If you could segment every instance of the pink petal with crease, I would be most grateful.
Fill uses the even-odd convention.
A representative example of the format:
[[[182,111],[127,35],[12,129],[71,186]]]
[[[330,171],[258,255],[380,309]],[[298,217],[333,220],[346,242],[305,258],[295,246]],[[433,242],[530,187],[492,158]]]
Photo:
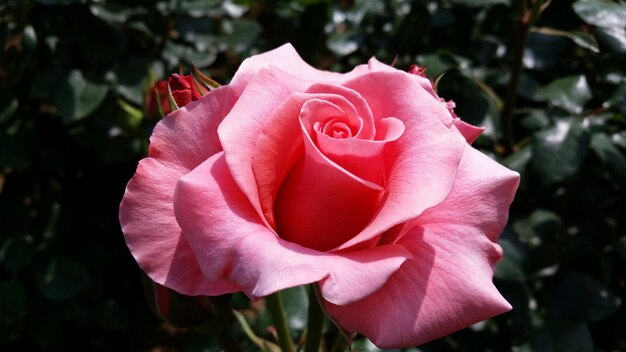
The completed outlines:
[[[407,258],[408,254],[402,245],[388,245],[353,253],[331,254],[316,251],[281,239],[271,229],[267,228],[232,178],[222,152],[212,157],[182,178],[177,185],[174,206],[177,219],[186,237],[198,258],[205,277],[210,281],[224,279],[241,287],[250,298],[256,299],[286,288],[319,281],[322,294],[328,301],[338,304],[346,304],[363,298],[380,288]]]
[[[221,149],[216,133],[216,129],[222,118],[230,109],[236,98],[226,86],[213,91],[198,102],[194,102],[170,114],[157,124],[152,135],[149,156],[141,161],[134,176],[128,183],[124,197],[120,205],[120,221],[127,245],[141,268],[156,282],[186,295],[218,295],[239,290],[238,287],[225,281],[207,282],[202,275],[196,259],[188,243],[183,236],[174,216],[173,201],[174,189],[179,178],[207,158]]]
[[[384,150],[388,143],[396,140],[401,137],[404,131],[404,124],[399,120],[393,117],[390,117],[379,120],[377,131],[379,139],[371,140],[352,138],[336,139],[322,133],[315,131],[316,144],[322,153],[328,158],[356,176],[380,185],[384,187],[388,167],[385,158]]]
[[[453,121],[454,127],[465,137],[466,141],[470,144],[474,142],[480,135],[485,129],[484,127],[477,127],[467,123],[456,117]]]
[[[229,85],[233,89],[240,94],[246,87],[256,74],[266,68],[273,66],[288,74],[301,80],[306,80],[318,83],[322,82],[331,83],[338,83],[357,76],[369,71],[371,69],[366,65],[361,65],[356,67],[353,71],[346,73],[339,73],[315,69],[302,59],[292,45],[288,43],[268,52],[253,56],[243,61]]]
[[[369,243],[394,226],[416,218],[424,211],[437,205],[445,199],[453,186],[458,166],[466,142],[458,132],[449,128],[442,122],[449,113],[445,106],[414,81],[408,73],[397,71],[383,71],[369,73],[343,84],[356,91],[368,102],[375,120],[385,117],[395,117],[404,124],[405,131],[386,151],[386,157],[390,167],[389,175],[386,185],[386,196],[378,213],[374,216],[372,221],[361,233],[337,248],[342,249]]]
[[[351,332],[361,332],[382,348],[402,347],[421,344],[453,332],[511,309],[491,282],[495,263],[501,258],[502,252],[499,246],[495,243],[507,220],[508,209],[519,182],[519,175],[501,166],[476,150],[467,146],[460,165],[455,186],[443,203],[425,212],[415,221],[408,224],[397,242],[405,246],[414,255],[389,280],[381,290],[362,300],[348,305],[325,304],[326,311],[344,328]]]
[[[257,141],[262,131],[275,109],[279,106],[294,93],[305,91],[311,84],[289,75],[273,67],[262,70],[252,79],[239,99],[230,112],[224,119],[217,129],[220,141],[226,156],[226,160],[233,178],[241,190],[246,196],[253,207],[264,220],[268,226],[272,226],[269,221],[265,219],[252,166],[257,147]],[[283,138],[291,140],[288,135]],[[298,130],[293,130],[288,133],[294,133]]]

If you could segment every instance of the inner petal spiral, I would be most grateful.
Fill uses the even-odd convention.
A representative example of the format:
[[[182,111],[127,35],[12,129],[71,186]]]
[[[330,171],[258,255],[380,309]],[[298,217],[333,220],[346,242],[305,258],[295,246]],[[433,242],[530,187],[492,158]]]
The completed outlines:
[[[369,223],[376,212],[384,196],[386,165],[384,152],[386,144],[399,138],[404,131],[404,126],[401,121],[392,117],[382,118],[366,127],[351,101],[342,96],[317,94],[302,104],[299,117],[304,145],[304,154],[285,179],[277,195],[274,209],[277,232],[283,239],[322,251],[332,250],[355,236]],[[367,135],[360,132],[365,128],[369,129]]]
[[[334,117],[329,120],[320,128],[322,124],[319,122],[315,122],[314,127],[315,130],[325,134],[333,138],[341,139],[346,138],[350,138],[354,136],[354,134],[348,123],[346,123],[342,117]]]

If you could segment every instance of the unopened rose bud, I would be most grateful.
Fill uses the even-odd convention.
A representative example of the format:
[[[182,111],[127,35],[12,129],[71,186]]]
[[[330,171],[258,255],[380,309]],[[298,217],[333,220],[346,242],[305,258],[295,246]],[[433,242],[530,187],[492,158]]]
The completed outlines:
[[[146,102],[146,110],[150,116],[157,116],[162,111],[162,115],[167,115],[178,107],[181,107],[193,101],[197,100],[202,96],[208,92],[200,83],[194,81],[193,75],[184,76],[177,74],[173,74],[166,80],[158,81],[152,88]],[[169,95],[170,93],[173,100],[176,106],[172,106]],[[158,101],[160,108],[157,105]]]
[[[426,77],[425,73],[426,69],[426,67],[420,67],[414,64],[410,66],[408,73],[417,75],[422,77]]]

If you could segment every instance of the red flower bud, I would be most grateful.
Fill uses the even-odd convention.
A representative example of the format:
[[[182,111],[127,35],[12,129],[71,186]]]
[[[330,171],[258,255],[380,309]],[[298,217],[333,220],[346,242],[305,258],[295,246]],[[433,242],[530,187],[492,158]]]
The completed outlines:
[[[408,73],[417,75],[422,77],[426,77],[425,73],[426,69],[426,67],[420,67],[414,64],[410,66]]]
[[[150,116],[157,116],[160,108],[156,105],[158,101],[164,116],[176,109],[170,105],[169,96],[170,92],[176,106],[181,107],[193,101],[197,100],[202,96],[207,93],[207,90],[194,80],[193,75],[182,76],[178,74],[173,74],[166,80],[158,81],[152,88],[146,102],[146,110]]]

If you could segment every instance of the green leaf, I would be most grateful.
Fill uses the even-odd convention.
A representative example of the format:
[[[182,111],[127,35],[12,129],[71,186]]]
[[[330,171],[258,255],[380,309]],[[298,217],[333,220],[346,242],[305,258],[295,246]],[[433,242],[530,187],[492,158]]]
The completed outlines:
[[[621,28],[613,27],[611,28],[599,28],[596,32],[599,40],[605,45],[612,51],[617,54],[622,55],[626,54],[626,28]]]
[[[455,59],[454,57],[445,53],[439,53],[435,54],[420,55],[417,57],[417,61],[420,67],[425,67],[427,75],[432,78],[439,77],[447,71],[454,68],[458,67],[459,63]]]
[[[106,22],[114,23],[119,24],[126,22],[129,17],[130,13],[129,9],[121,6],[116,6],[112,4],[94,4],[88,7],[91,14],[101,19]]]
[[[230,50],[240,53],[250,48],[254,44],[262,30],[260,25],[257,23],[249,20],[241,19],[242,20],[225,21],[221,24],[225,35],[220,38],[221,42]],[[198,64],[198,66],[206,66]]]
[[[103,84],[89,81],[83,75],[81,71],[77,70],[72,70],[61,84],[54,97],[54,103],[57,108],[58,113],[62,116],[65,123],[69,123],[84,118],[96,110],[104,100],[108,91],[108,87]]]
[[[554,235],[557,231],[561,223],[561,219],[556,213],[540,208],[531,213],[527,218],[517,220],[513,224],[513,229],[517,234],[520,241],[527,244],[531,247],[537,247],[541,245],[546,237]]]
[[[541,179],[544,184],[550,184],[564,180],[576,173],[583,161],[588,151],[590,140],[590,136],[585,121],[580,118],[559,119],[554,126],[548,129],[540,131],[534,135],[534,142],[532,146],[532,157],[531,164],[534,170],[540,175]]]
[[[178,67],[181,62],[193,63],[201,67],[205,67],[211,65],[216,60],[217,56],[213,46],[209,46],[197,48],[197,47],[177,43],[170,40],[166,40],[164,49],[161,54],[170,66]]]
[[[569,38],[580,47],[584,48],[596,53],[599,53],[599,47],[597,42],[595,38],[591,35],[587,33],[575,31],[573,32],[569,32]]]
[[[549,35],[537,32],[530,32],[528,36],[528,40],[523,57],[523,61],[524,67],[534,70],[542,70],[562,64],[562,60],[568,52],[570,47],[569,38],[561,36]]]
[[[599,53],[599,49],[598,44],[594,37],[590,34],[584,32],[576,31],[566,31],[550,28],[544,27],[539,28],[533,28],[533,32],[536,32],[548,35],[560,36],[569,38],[571,40],[576,44],[581,47],[592,51],[592,52]]]
[[[626,79],[619,77],[624,80],[624,81],[619,84],[615,89],[610,98],[603,103],[602,106],[607,109],[614,108],[625,116],[626,116]]]
[[[591,144],[591,148],[602,161],[607,169],[619,180],[617,182],[626,183],[626,158],[613,143],[608,135],[604,133],[596,133],[592,135]]]
[[[527,129],[533,131],[537,131],[548,127],[551,125],[551,121],[544,109],[536,109],[532,111],[520,121],[521,125]]]
[[[532,157],[532,150],[530,145],[527,145],[507,157],[506,159],[502,160],[502,164],[509,168],[518,172],[523,173],[528,163]]]
[[[127,119],[131,126],[135,127],[139,126],[141,122],[144,117],[144,113],[143,110],[137,108],[126,102],[122,99],[117,99],[118,105],[126,112],[128,119]]]
[[[626,27],[626,5],[620,3],[603,0],[579,0],[572,5],[575,12],[587,23],[601,27]]]
[[[500,4],[510,5],[510,0],[452,0],[452,3],[473,7],[482,7]]]
[[[358,50],[359,46],[356,35],[356,31],[347,31],[345,32],[335,32],[330,35],[327,40],[326,44],[329,50],[333,52],[336,55],[340,57],[346,56],[351,54]]]
[[[287,318],[287,322],[291,331],[298,330],[302,330],[306,327],[308,311],[307,309],[308,305],[308,301],[307,286],[298,286],[281,291],[284,306]]]
[[[46,264],[43,271],[38,274],[38,286],[43,296],[51,300],[64,300],[72,298],[90,286],[90,279],[89,275],[82,264],[64,257],[56,257],[49,260]]]
[[[26,25],[28,26],[25,26],[22,32],[22,44],[24,48],[28,50],[32,50],[37,48],[37,41],[38,43],[37,35],[34,29],[31,25]]]
[[[137,106],[141,106],[144,102],[144,96],[146,92],[146,86],[153,82],[146,76],[150,69],[151,62],[149,60],[141,58],[130,58],[123,64],[114,71],[115,83],[113,87],[116,94],[128,102],[132,103]]]
[[[578,114],[582,113],[585,103],[591,99],[592,95],[585,76],[580,75],[578,76],[571,76],[555,80],[546,86],[539,89],[538,90],[535,96],[536,99],[542,101],[547,101],[553,105],[561,108],[571,113]]]

